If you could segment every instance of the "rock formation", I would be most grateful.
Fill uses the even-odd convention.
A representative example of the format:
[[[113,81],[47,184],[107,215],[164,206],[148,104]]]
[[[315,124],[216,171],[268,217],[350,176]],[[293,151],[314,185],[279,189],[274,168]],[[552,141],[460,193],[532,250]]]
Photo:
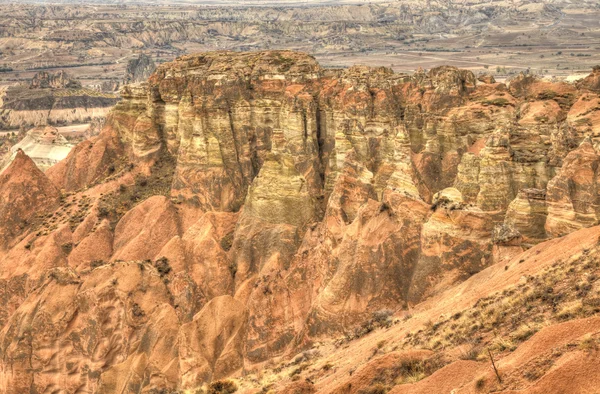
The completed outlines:
[[[128,61],[125,77],[123,83],[127,84],[146,81],[154,71],[157,68],[153,60],[145,54],[141,53],[136,59],[132,59]]]
[[[25,390],[105,393],[191,390],[225,377],[246,375],[275,363],[285,363],[301,351],[344,336],[348,342],[376,328],[394,325],[392,315],[437,299],[438,316],[451,308],[441,294],[467,291],[455,285],[468,279],[468,288],[481,299],[484,287],[477,278],[519,267],[517,278],[535,272],[535,255],[544,250],[540,242],[575,249],[569,241],[545,240],[578,231],[591,237],[598,220],[597,166],[593,117],[590,129],[569,127],[569,114],[586,93],[569,84],[553,84],[522,75],[508,86],[489,79],[480,84],[472,73],[447,66],[408,76],[383,68],[322,69],[311,56],[288,51],[246,53],[217,52],[185,56],[159,67],[147,82],[127,85],[99,135],[75,147],[67,157],[43,175],[21,151],[0,179],[0,226],[5,242],[0,257],[0,279],[6,291],[0,293],[7,310],[0,318],[0,387],[9,394]],[[442,365],[427,352],[419,353],[423,370],[430,374]],[[302,374],[312,353],[307,351],[298,357]],[[311,379],[289,386],[311,392]],[[367,368],[356,375],[366,378],[376,372]],[[477,299],[473,294],[461,308],[471,307]],[[404,353],[388,358],[394,363],[407,357]],[[544,251],[545,262],[559,257]],[[497,290],[503,281],[492,275]]]
[[[49,168],[63,159],[67,156],[73,146],[60,134],[56,128],[49,126],[44,127],[40,126],[32,129],[28,131],[25,137],[11,148],[11,152],[4,160],[0,160],[0,168],[5,168],[16,156],[18,151],[21,150],[29,157],[33,160],[36,165],[43,171]]]
[[[564,164],[558,173],[548,184],[546,200],[548,205],[548,218],[546,222],[546,232],[555,237],[565,235],[583,227],[589,227],[599,224],[600,214],[599,176],[598,169],[600,162],[600,157],[594,147],[590,138],[586,138],[577,149],[570,152],[564,160]]]
[[[28,129],[35,126],[79,124],[86,123],[95,118],[103,118],[117,101],[117,96],[113,93],[104,93],[82,87],[79,82],[70,78],[67,73],[63,71],[53,74],[44,71],[36,74],[30,85],[12,85],[0,90],[0,129],[9,130],[23,128]]]
[[[30,85],[30,89],[41,89],[50,88],[54,89],[75,88],[80,88],[82,87],[80,82],[76,80],[71,78],[64,70],[60,70],[58,73],[54,74],[43,71],[36,73],[33,78]]]
[[[22,150],[18,150],[13,161],[0,175],[0,220],[2,224],[0,231],[2,241],[0,247],[4,248],[10,246],[12,241],[25,229],[30,227],[32,219],[37,215],[42,215],[55,207],[59,197],[59,193],[55,186],[49,181],[35,164]]]

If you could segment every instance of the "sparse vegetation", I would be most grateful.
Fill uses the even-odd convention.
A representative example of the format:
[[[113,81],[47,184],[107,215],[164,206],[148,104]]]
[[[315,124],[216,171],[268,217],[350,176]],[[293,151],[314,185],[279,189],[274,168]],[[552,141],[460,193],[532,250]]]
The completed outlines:
[[[220,380],[213,382],[209,385],[208,389],[207,394],[232,394],[238,390],[236,383],[230,380]]]
[[[391,368],[379,372],[369,386],[372,387],[378,386],[386,392],[394,386],[401,384],[415,383],[434,373],[436,371],[447,364],[447,360],[440,354],[424,359],[418,358],[405,358],[401,359]]]
[[[476,385],[476,389],[480,390],[484,388],[486,383],[485,377],[481,377],[477,379],[476,382],[475,387]]]
[[[142,309],[137,303],[133,303],[132,308],[132,315],[135,317],[141,317],[145,316],[145,312]]]
[[[234,232],[232,232],[230,233],[225,235],[220,241],[220,246],[221,246],[223,250],[228,251],[230,250],[233,243],[234,236]]]
[[[64,254],[65,253],[66,255],[70,254],[73,249],[73,243],[69,242],[70,243],[65,243],[61,245],[61,248]]]
[[[152,196],[159,195],[170,197],[175,160],[170,154],[165,153],[156,163],[152,168],[149,176],[143,176],[138,174],[133,185],[121,187],[116,191],[102,197],[98,205],[98,213],[100,217],[108,218],[114,226],[123,215],[141,202]],[[119,176],[122,172],[131,170],[131,166],[125,165],[120,170],[116,171],[113,177]]]
[[[579,348],[584,351],[588,352],[597,351],[599,347],[600,344],[598,339],[591,336],[588,336],[582,340],[579,345]]]
[[[354,329],[351,333],[347,333],[346,336],[345,341],[349,341],[354,339],[359,338],[371,332],[376,329],[381,328],[388,328],[394,324],[392,317],[393,315],[393,311],[385,309],[373,312],[371,319],[365,321],[359,326]]]
[[[450,346],[467,345],[481,350],[488,348],[499,353],[511,352],[522,342],[527,340],[545,325],[594,315],[600,313],[600,282],[595,273],[600,270],[600,252],[587,250],[583,255],[576,258],[569,263],[558,262],[538,275],[528,277],[527,282],[493,295],[481,299],[469,310],[463,311],[459,318],[450,318],[426,325],[424,329],[414,333],[410,333],[405,340],[406,345],[435,349]],[[472,358],[474,354],[469,354],[468,358]]]
[[[161,257],[154,262],[154,265],[161,277],[164,277],[170,273],[172,269],[171,268],[169,264],[169,260],[165,257]]]
[[[94,269],[101,266],[106,264],[107,263],[102,260],[95,260],[90,262],[90,268],[93,269]]]

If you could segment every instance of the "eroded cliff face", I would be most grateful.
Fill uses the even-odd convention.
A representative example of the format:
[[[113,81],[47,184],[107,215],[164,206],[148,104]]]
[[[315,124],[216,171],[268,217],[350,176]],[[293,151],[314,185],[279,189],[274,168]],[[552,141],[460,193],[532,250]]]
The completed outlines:
[[[117,96],[111,93],[102,93],[83,88],[78,80],[71,78],[65,71],[60,71],[54,74],[46,72],[38,72],[28,85],[24,84],[9,86],[0,90],[0,128],[9,130],[24,127],[29,127],[51,125],[63,125],[88,122],[93,119],[104,118],[118,100]]]
[[[160,66],[147,83],[126,86],[100,135],[77,146],[66,159],[44,173],[35,173],[35,183],[45,185],[26,192],[30,202],[22,206],[0,200],[0,212],[23,212],[43,200],[35,223],[11,227],[0,257],[1,302],[9,307],[0,317],[0,388],[9,393],[62,389],[68,392],[122,392],[199,387],[202,383],[261,367],[267,361],[282,360],[317,341],[345,334],[380,310],[396,311],[414,305],[493,264],[503,262],[529,246],[598,223],[597,163],[594,131],[600,124],[591,112],[580,112],[594,92],[563,83],[550,83],[523,76],[507,86],[487,79],[479,83],[472,73],[447,66],[405,77],[384,68],[322,69],[311,56],[287,51],[252,53],[212,53],[187,56]],[[11,180],[15,171],[2,174]]]

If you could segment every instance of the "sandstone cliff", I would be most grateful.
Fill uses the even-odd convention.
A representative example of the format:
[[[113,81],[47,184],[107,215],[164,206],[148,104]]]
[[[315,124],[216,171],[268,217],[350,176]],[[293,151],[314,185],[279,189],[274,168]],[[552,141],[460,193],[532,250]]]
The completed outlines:
[[[186,56],[160,66],[147,82],[124,86],[121,102],[114,107],[100,135],[78,145],[67,158],[43,174],[37,171],[27,179],[36,185],[36,193],[23,192],[31,202],[19,207],[9,200],[0,200],[0,210],[21,215],[31,206],[41,214],[36,224],[0,225],[2,231],[11,231],[1,251],[0,278],[5,289],[0,298],[10,308],[0,319],[0,387],[9,393],[63,389],[67,392],[147,392],[151,390],[194,389],[217,379],[244,374],[274,362],[285,361],[298,352],[345,334],[349,339],[376,324],[388,324],[385,317],[419,304],[496,263],[514,262],[530,246],[598,223],[597,164],[593,116],[589,128],[577,128],[569,117],[583,96],[591,94],[567,83],[550,83],[522,76],[508,86],[491,80],[480,84],[472,73],[447,66],[408,76],[383,68],[352,67],[346,70],[322,69],[311,56],[285,51],[250,53],[218,52]],[[2,176],[6,184],[16,184],[17,172],[8,170]]]

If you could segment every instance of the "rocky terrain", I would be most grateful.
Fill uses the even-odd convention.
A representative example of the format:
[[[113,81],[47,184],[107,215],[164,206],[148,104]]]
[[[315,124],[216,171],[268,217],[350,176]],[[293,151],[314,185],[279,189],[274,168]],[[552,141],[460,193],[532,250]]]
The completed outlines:
[[[62,70],[55,74],[51,74],[47,72],[38,72],[33,78],[29,87],[31,89],[44,89],[51,88],[56,89],[75,88],[80,88],[82,87],[80,82],[76,80],[70,78],[68,74],[63,70]]]
[[[128,63],[125,77],[123,83],[128,84],[146,81],[156,69],[156,66],[152,59],[146,55],[142,53],[135,59],[131,59]]]
[[[159,66],[147,82],[126,86],[98,136],[77,145],[64,160],[42,173],[21,149],[0,178],[0,313],[0,392],[131,393],[211,392],[364,393],[592,392],[596,388],[600,325],[598,131],[600,127],[600,67],[577,83],[553,82],[522,74],[505,84],[449,65],[407,75],[382,67],[323,68],[312,56],[290,51],[237,53],[222,51],[184,56]]]
[[[79,82],[70,78],[66,73],[61,71],[55,74],[40,72],[35,75],[28,86],[19,84],[3,89],[0,93],[0,130],[13,130],[25,127],[52,125],[64,125],[76,123],[84,123],[93,119],[104,117],[117,100],[116,95],[104,93],[82,88]]]
[[[0,4],[0,85],[9,85],[29,79],[38,71],[57,71],[65,67],[81,81],[84,87],[109,90],[124,79],[129,62],[143,53],[157,63],[188,53],[217,50],[246,51],[250,50],[293,49],[311,53],[325,67],[349,67],[357,63],[390,67],[398,72],[412,73],[420,67],[428,69],[442,65],[453,65],[473,71],[491,73],[502,79],[526,70],[550,77],[577,78],[600,62],[599,3],[595,0],[522,0],[500,1],[476,0],[401,0],[393,2],[365,1],[274,1],[268,0],[244,1],[169,1],[104,1],[91,5],[64,0],[52,3],[14,0]]]
[[[40,126],[30,130],[26,133],[25,137],[11,147],[9,152],[2,158],[0,158],[0,168],[5,169],[17,155],[20,150],[33,160],[38,168],[44,171],[65,158],[73,147],[64,136],[61,135],[56,128],[49,126]]]

